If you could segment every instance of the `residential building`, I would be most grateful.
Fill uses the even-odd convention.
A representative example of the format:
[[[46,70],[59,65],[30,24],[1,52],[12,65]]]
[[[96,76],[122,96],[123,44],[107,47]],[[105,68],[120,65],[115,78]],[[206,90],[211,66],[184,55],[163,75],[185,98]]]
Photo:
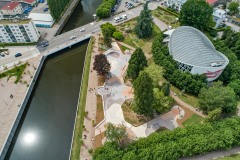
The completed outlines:
[[[37,42],[40,36],[38,31],[36,27],[31,19],[19,19],[9,20],[3,19],[1,20],[0,21],[0,43],[22,43]]]
[[[218,1],[219,0],[206,0],[209,5],[214,6]]]
[[[164,3],[165,6],[170,7],[170,6],[174,8],[174,9],[181,10],[182,5],[188,0],[165,0]]]
[[[51,15],[50,14],[40,13],[30,13],[28,17],[29,18],[31,18],[36,26],[39,27],[47,28],[51,28],[55,21]]]
[[[215,27],[216,29],[223,21],[227,21],[226,13],[227,12],[221,9],[216,8],[215,10],[214,8],[213,14],[213,18],[216,24]]]
[[[38,2],[35,0],[20,0],[19,2],[25,3],[29,5],[33,6]]]
[[[16,2],[10,2],[8,3],[1,8],[1,10],[4,16],[5,15],[16,15],[21,14],[23,13],[23,9],[20,3]]]
[[[212,81],[219,77],[229,62],[228,58],[223,54],[217,51],[214,46],[211,42],[202,32],[195,28],[188,26],[181,26],[172,31],[168,31],[166,32],[170,37],[168,45],[169,47],[169,53],[171,54],[181,70],[189,72],[193,74],[202,74],[206,75],[208,81]]]

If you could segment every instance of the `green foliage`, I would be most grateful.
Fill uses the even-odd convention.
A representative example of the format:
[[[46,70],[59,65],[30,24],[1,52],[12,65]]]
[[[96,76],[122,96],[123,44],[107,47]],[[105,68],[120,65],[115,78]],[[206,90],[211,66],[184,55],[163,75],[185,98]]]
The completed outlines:
[[[202,30],[208,29],[211,25],[213,21],[212,15],[213,11],[213,8],[204,0],[187,0],[183,5],[180,12],[179,20],[181,25],[185,25],[194,27],[199,29]]]
[[[232,81],[227,85],[230,87],[234,90],[235,94],[239,96],[240,98],[240,80],[238,79]]]
[[[164,96],[163,92],[159,89],[158,88],[154,88],[153,90],[154,96],[153,106],[154,110],[158,113],[163,113],[169,110],[171,107],[174,101],[172,97],[166,96]]]
[[[240,13],[239,12],[238,6],[239,8],[239,2],[231,2],[228,7],[229,11],[230,10],[229,14],[232,15]]]
[[[137,24],[135,28],[135,32],[139,38],[147,38],[151,36],[152,36],[153,32],[153,21],[152,17],[151,12],[148,8],[148,3],[147,1],[144,5],[144,9],[141,11],[140,15],[137,19]]]
[[[145,56],[144,53],[141,48],[137,48],[131,56],[131,58],[130,58],[128,67],[127,72],[127,77],[133,82],[138,76],[141,70],[142,71],[146,66],[147,68],[147,61]]]
[[[133,84],[134,92],[134,99],[135,111],[140,114],[148,115],[152,115],[153,110],[152,108],[153,100],[154,100],[152,80],[146,72],[141,72],[141,73],[134,82]]]
[[[102,76],[106,76],[109,72],[111,68],[111,65],[107,59],[107,57],[103,54],[97,54],[99,55],[95,55],[93,67],[93,69],[97,71],[98,75]]]
[[[111,46],[112,39],[111,38],[113,34],[116,30],[116,27],[111,24],[107,22],[107,23],[101,25],[101,27],[102,33],[104,37],[104,41],[107,46]]]
[[[113,33],[113,36],[116,40],[123,41],[124,37],[122,33],[122,32],[117,31]]]
[[[19,82],[22,75],[27,65],[27,63],[24,64],[19,66],[15,66],[14,68],[2,73],[0,73],[0,79],[4,77],[8,77],[8,79],[13,76],[17,76],[16,77],[15,83],[17,84]]]
[[[50,11],[50,12],[52,16],[56,21],[60,20],[62,14],[64,10],[65,11],[66,6],[68,6],[68,4],[72,1],[70,0],[47,0]]]
[[[204,88],[200,91],[199,96],[199,101],[200,107],[203,111],[207,113],[210,111],[212,111],[218,108],[221,108],[223,113],[231,113],[236,111],[237,105],[237,101],[236,96],[232,88],[228,87],[223,87],[221,82],[215,82],[213,86],[209,88]]]
[[[103,3],[100,5],[99,6],[96,10],[96,13],[99,18],[106,18],[111,16],[111,10],[114,6],[116,4],[116,0],[103,0]]]
[[[123,125],[119,126],[115,126],[111,123],[108,123],[106,131],[106,136],[107,140],[109,140],[111,142],[116,142],[120,145],[123,139],[127,136],[126,131],[126,127]]]
[[[201,88],[206,87],[206,76],[202,75],[192,75],[191,73],[187,72],[183,72],[179,70],[177,65],[168,51],[168,47],[167,46],[162,44],[163,38],[163,36],[161,32],[154,40],[152,46],[152,51],[154,62],[164,68],[164,77],[172,84],[177,87],[181,90],[185,89],[185,92],[190,93],[196,95],[200,92]]]
[[[164,94],[164,96],[169,96],[170,94],[170,83],[168,82],[164,82],[161,87],[162,90]]]
[[[200,125],[194,125],[188,126],[184,128],[178,128],[172,131],[157,132],[152,134],[146,138],[142,138],[124,147],[120,147],[115,143],[108,143],[104,144],[104,146],[97,149],[96,150],[93,155],[93,160],[133,160],[137,159],[146,160],[177,160],[182,157],[186,156],[190,156],[202,154],[215,150],[228,149],[232,147],[240,144],[240,138],[239,134],[240,128],[240,117],[234,117],[232,118],[224,119],[224,120],[212,123],[208,123]]]
[[[222,111],[222,109],[220,108],[216,108],[218,109],[215,109],[211,111],[209,111],[208,116],[203,120],[206,122],[212,122],[220,119]]]
[[[160,86],[159,85],[159,82],[163,74],[162,66],[161,68],[160,66],[155,64],[156,63],[153,63],[151,64],[143,70],[148,73],[148,74],[153,81],[153,85],[156,87]]]
[[[201,124],[204,119],[198,115],[196,114],[192,114],[190,118],[189,118],[185,121],[183,123],[184,126],[194,125],[198,125]]]

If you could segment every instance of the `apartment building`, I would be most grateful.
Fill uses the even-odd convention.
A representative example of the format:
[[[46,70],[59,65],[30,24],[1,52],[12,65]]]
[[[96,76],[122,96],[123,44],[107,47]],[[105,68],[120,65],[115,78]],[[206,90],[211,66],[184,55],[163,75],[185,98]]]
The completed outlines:
[[[1,19],[3,20],[0,20],[0,43],[24,43],[37,42],[40,36],[38,31],[36,27],[31,19],[13,19],[9,20],[5,19]]]
[[[5,15],[16,15],[21,14],[23,13],[23,9],[20,3],[16,2],[10,2],[8,3],[1,8],[1,10],[4,16]]]

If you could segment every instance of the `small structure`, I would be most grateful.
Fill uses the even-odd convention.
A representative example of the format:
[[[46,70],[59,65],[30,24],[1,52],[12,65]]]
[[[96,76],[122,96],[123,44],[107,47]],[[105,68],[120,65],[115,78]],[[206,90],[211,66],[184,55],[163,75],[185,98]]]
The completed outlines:
[[[218,8],[214,10],[213,14],[213,18],[216,23],[215,28],[217,28],[222,22],[227,20],[226,15],[226,11],[225,11],[221,9],[218,9]]]
[[[51,28],[55,21],[51,15],[50,14],[38,13],[30,13],[28,17],[29,18],[31,18],[36,26],[36,27]]]
[[[180,69],[183,71],[189,72],[193,74],[205,74],[208,81],[212,81],[219,77],[219,76],[223,71],[229,62],[228,58],[224,55],[216,50],[214,46],[208,38],[200,31],[195,28],[188,26],[183,26],[177,28],[171,33],[169,43],[169,52],[173,57],[173,58],[177,63]]]
[[[17,2],[10,2],[8,3],[1,8],[2,13],[4,14],[2,15],[15,15],[22,14],[23,12],[23,10],[21,4]]]

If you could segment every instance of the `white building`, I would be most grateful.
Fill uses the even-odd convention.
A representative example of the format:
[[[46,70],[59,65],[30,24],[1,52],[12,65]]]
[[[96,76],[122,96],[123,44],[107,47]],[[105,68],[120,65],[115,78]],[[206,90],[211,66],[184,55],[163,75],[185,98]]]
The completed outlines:
[[[174,9],[181,10],[182,6],[187,0],[165,0],[164,3],[166,6],[176,8]]]
[[[28,17],[29,18],[31,18],[36,26],[39,27],[47,28],[51,28],[55,21],[51,15],[50,14],[40,13],[30,13]]]
[[[177,63],[180,70],[187,71],[193,74],[205,74],[208,81],[212,81],[219,77],[219,75],[223,72],[224,68],[228,65],[229,61],[227,57],[221,53],[216,50],[214,46],[211,42],[203,33],[196,29],[192,27],[186,26],[182,26],[170,32],[166,33],[170,35],[169,44],[169,52],[173,57],[173,58]]]
[[[216,28],[222,23],[222,22],[226,20],[226,11],[225,11],[221,9],[216,8],[213,13],[213,18],[216,23],[215,29]]]
[[[1,10],[4,16],[5,15],[16,15],[21,14],[23,13],[23,9],[20,3],[16,2],[10,2],[8,3],[1,8]]]
[[[40,36],[36,27],[33,23],[31,19],[17,20],[19,19],[9,20],[4,19],[0,20],[0,43],[22,43],[37,42]]]

